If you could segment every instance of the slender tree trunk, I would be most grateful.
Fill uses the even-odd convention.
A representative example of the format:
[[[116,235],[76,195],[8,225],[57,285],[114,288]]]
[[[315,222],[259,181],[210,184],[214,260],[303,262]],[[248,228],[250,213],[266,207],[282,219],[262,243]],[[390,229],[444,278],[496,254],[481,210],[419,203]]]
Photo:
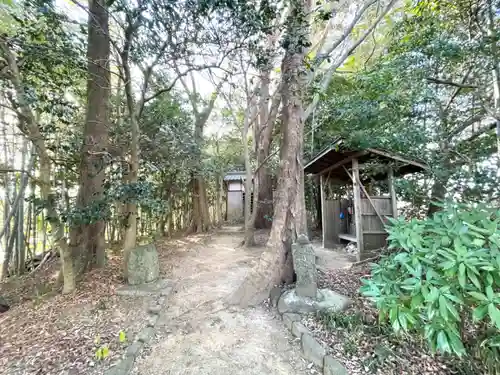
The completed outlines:
[[[30,140],[33,144],[39,157],[39,176],[38,180],[40,187],[40,197],[44,201],[46,217],[50,220],[51,224],[53,243],[61,253],[63,279],[64,279],[63,293],[67,293],[72,292],[75,288],[75,279],[74,275],[72,253],[66,242],[64,234],[64,227],[55,208],[55,195],[52,190],[51,181],[51,163],[47,149],[39,127],[34,115],[25,98],[25,92],[15,57],[15,56],[0,36],[0,48],[4,51],[8,66],[11,72],[11,80],[16,93],[16,100],[13,105],[18,106],[22,114],[22,118],[20,118],[20,124],[25,125],[22,130],[27,133]]]
[[[297,203],[296,200],[303,199],[303,192],[298,184],[302,157],[301,152],[304,126],[303,95],[307,77],[304,66],[305,48],[309,39],[309,27],[307,18],[309,13],[310,3],[306,0],[292,0],[290,13],[287,19],[287,38],[288,42],[281,68],[282,74],[282,99],[283,103],[282,118],[282,136],[280,170],[276,195],[272,228],[266,251],[261,255],[259,262],[252,270],[238,290],[231,297],[229,303],[237,303],[244,306],[259,303],[268,296],[269,290],[275,285],[283,282],[290,283],[293,279],[293,263],[291,253],[292,229],[292,220],[296,220],[295,227],[301,235],[304,230],[300,213],[294,212],[298,208],[306,205],[302,203]]]
[[[319,181],[318,181],[313,185],[315,186],[314,191],[314,196],[316,212],[316,228],[321,230],[322,226],[322,210],[321,193],[321,189]]]
[[[256,178],[259,188],[257,192],[254,192],[258,197],[257,201],[255,227],[258,229],[270,228],[272,223],[273,207],[273,196],[272,173],[267,160],[269,156],[276,113],[278,104],[274,100],[271,109],[270,115],[269,104],[270,94],[269,90],[270,80],[270,69],[273,67],[266,67],[261,73],[261,85],[259,107],[258,126],[255,126],[255,132],[257,164],[260,168],[256,174]]]
[[[3,221],[5,228],[4,249],[7,249],[9,241],[10,233],[10,181],[10,177],[8,173],[5,173],[4,178],[4,200]],[[2,121],[3,127],[2,131],[3,133],[3,140],[4,138],[3,146],[4,160],[7,164],[9,160],[8,155],[8,142],[6,130],[6,125],[4,120]],[[7,258],[7,253],[5,253],[5,258]],[[2,108],[2,115],[4,110]],[[6,262],[6,260],[3,261]]]
[[[34,251],[32,251],[30,244],[31,244],[33,240],[31,236],[32,236],[32,225],[34,224],[33,219],[33,204],[29,202],[28,206],[27,217],[27,224],[26,233],[27,235],[25,240],[27,253],[26,257],[29,259],[33,258]]]
[[[496,124],[497,148],[497,166],[500,170],[500,58],[495,36],[498,32],[495,27],[495,13],[497,10],[495,3],[490,0],[488,3],[488,35],[493,42],[491,44],[491,53],[493,60],[492,78],[494,106]]]
[[[253,183],[252,178],[253,174],[250,159],[248,143],[248,133],[251,120],[254,114],[253,111],[253,100],[249,97],[247,100],[247,106],[242,134],[243,149],[246,175],[245,180],[244,218],[245,222],[245,238],[244,240],[245,246],[250,247],[255,245],[255,240],[254,235],[255,231],[254,222],[255,215],[252,215],[251,209],[252,199],[252,187]],[[255,194],[259,194],[256,190]]]
[[[18,256],[14,254],[14,247],[17,237],[18,236],[12,235],[9,239],[8,245],[6,250],[6,254],[4,266],[2,270],[2,274],[7,275],[8,273],[9,266],[13,255]],[[14,218],[14,222],[13,231],[15,233],[17,232],[19,223],[18,217],[17,214]],[[17,267],[14,267],[10,268],[16,270]]]
[[[17,245],[17,274],[20,275],[24,273],[25,269],[25,252],[24,223],[24,198],[25,190],[22,186],[24,181],[24,179],[28,177],[22,172],[20,180],[20,192],[23,196],[21,198],[19,203],[18,216]],[[30,170],[30,166],[26,166],[26,155],[28,151],[28,142],[26,139],[23,146],[22,163],[21,161],[22,169]],[[25,184],[27,186],[27,180]]]
[[[216,183],[215,188],[216,192],[215,213],[215,220],[214,220],[217,227],[220,227],[222,223],[222,191],[221,193],[222,185],[222,177],[220,172],[216,174]]]
[[[125,89],[127,100],[127,104],[131,129],[130,157],[128,170],[126,178],[128,184],[136,184],[138,181],[139,157],[139,143],[140,131],[138,121],[138,116],[137,109],[142,107],[142,103],[136,106],[132,89],[132,78],[128,59],[129,57],[130,39],[128,42],[128,48],[124,48],[122,56],[122,63],[125,76]],[[127,203],[127,222],[123,247],[124,247],[124,260],[123,267],[124,277],[127,278],[127,264],[130,252],[136,245],[137,241],[137,232],[138,208],[136,203]]]

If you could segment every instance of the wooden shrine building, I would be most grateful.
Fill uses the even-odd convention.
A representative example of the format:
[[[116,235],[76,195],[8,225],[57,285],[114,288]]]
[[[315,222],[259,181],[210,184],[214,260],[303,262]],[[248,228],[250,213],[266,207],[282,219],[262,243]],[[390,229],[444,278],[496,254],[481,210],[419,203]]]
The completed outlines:
[[[356,243],[358,260],[362,260],[373,256],[376,251],[386,245],[387,233],[384,228],[388,217],[397,217],[397,204],[394,186],[394,178],[410,173],[420,172],[428,168],[423,162],[410,160],[402,156],[378,149],[370,148],[359,150],[350,148],[343,144],[342,139],[337,141],[316,155],[304,168],[305,175],[312,175],[319,176],[321,196],[322,240],[324,248],[330,248],[345,241]]]

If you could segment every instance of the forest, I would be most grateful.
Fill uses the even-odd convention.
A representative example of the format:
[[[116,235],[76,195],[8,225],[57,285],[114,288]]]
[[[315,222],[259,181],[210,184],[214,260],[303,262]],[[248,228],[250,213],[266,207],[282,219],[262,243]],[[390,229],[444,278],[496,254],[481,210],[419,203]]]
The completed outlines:
[[[59,271],[53,289],[64,298],[82,290],[87,273],[109,266],[110,254],[119,255],[124,279],[129,252],[141,243],[195,233],[209,233],[226,222],[226,175],[237,170],[245,175],[243,212],[244,246],[250,248],[256,244],[256,232],[268,230],[267,251],[249,273],[233,302],[245,305],[255,303],[262,291],[269,291],[273,285],[295,281],[290,246],[299,235],[322,229],[318,179],[305,175],[303,165],[341,136],[347,146],[363,149],[374,147],[418,159],[429,167],[422,172],[395,179],[401,217],[389,227],[389,253],[376,262],[360,293],[376,302],[380,320],[389,322],[395,331],[420,332],[435,352],[483,359],[492,375],[500,372],[500,4],[492,0],[281,0],[88,0],[0,0],[0,217],[0,307],[16,304],[2,297],[2,285],[36,273],[44,263],[56,259]],[[474,335],[467,327],[470,320]]]

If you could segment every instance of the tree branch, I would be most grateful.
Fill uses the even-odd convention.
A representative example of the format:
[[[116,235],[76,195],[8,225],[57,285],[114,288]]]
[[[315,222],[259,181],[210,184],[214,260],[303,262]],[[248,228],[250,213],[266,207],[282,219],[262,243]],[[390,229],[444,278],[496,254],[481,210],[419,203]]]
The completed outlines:
[[[455,87],[462,89],[466,88],[470,88],[475,89],[479,87],[476,85],[469,84],[456,82],[448,80],[445,80],[433,77],[428,77],[427,80],[428,82],[438,84],[447,85]]]
[[[326,51],[317,57],[315,62],[317,66],[318,65],[329,57],[334,50],[343,42],[345,41],[366,11],[374,4],[378,1],[376,0],[370,0],[364,4],[360,10],[356,13],[353,19],[346,29],[345,29],[343,33]],[[329,28],[330,24],[330,20],[326,27]]]
[[[332,64],[332,66],[326,72],[322,82],[320,90],[323,92],[327,89],[332,77],[336,70],[357,48],[373,31],[385,16],[392,8],[396,2],[396,0],[391,0],[373,23],[354,44],[343,53],[336,63]],[[307,108],[304,114],[304,120],[306,120],[312,113],[316,107],[319,102],[320,98],[318,92],[314,97],[312,101]]]

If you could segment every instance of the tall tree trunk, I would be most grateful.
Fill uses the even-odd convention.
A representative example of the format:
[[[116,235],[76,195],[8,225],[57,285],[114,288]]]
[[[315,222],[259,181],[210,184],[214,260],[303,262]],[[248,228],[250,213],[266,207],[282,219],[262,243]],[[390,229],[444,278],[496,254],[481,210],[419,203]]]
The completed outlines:
[[[128,170],[126,174],[126,180],[128,184],[136,184],[138,181],[139,157],[139,142],[140,132],[138,120],[138,116],[139,112],[142,107],[142,103],[135,104],[132,86],[132,79],[129,62],[129,56],[134,29],[128,37],[122,55],[122,65],[125,77],[125,90],[131,130],[130,157]],[[124,248],[124,256],[123,269],[124,277],[127,278],[127,264],[130,252],[136,245],[137,241],[137,232],[138,208],[136,203],[128,203],[126,210],[127,221],[123,246]]]
[[[25,251],[24,220],[24,199],[25,189],[22,188],[24,178],[27,178],[26,174],[22,172],[20,180],[20,194],[23,194],[19,203],[18,215],[17,220],[18,220],[17,241],[17,261],[16,265],[17,269],[17,274],[20,275],[24,273],[25,269]],[[26,165],[26,155],[28,151],[28,140],[25,140],[24,142],[22,154],[22,160],[21,165],[23,170],[28,170],[32,167]]]
[[[32,219],[33,223],[32,230],[32,236],[31,240],[33,244],[33,251],[32,255],[34,256],[36,253],[38,242],[38,216],[37,210],[35,206],[35,202],[33,201],[31,202],[32,212]],[[34,180],[33,179],[30,185],[33,196],[36,196],[36,184]]]
[[[109,60],[110,56],[109,25],[107,4],[105,0],[91,0],[89,4],[87,61],[88,63],[86,122],[84,132],[84,141],[81,152],[80,177],[77,207],[83,210],[104,207],[102,203],[104,192],[103,188],[108,158],[108,141],[110,86],[110,77]],[[71,238],[77,242],[72,244],[74,253],[78,255],[78,274],[88,270],[94,262],[99,268],[105,265],[105,222],[102,218],[97,221],[89,224],[85,223],[79,224],[77,228],[72,228],[77,233]]]
[[[282,74],[282,134],[280,170],[276,195],[272,227],[266,250],[261,256],[258,263],[252,270],[238,290],[231,297],[229,303],[237,303],[244,306],[259,303],[268,296],[269,290],[275,285],[283,282],[288,283],[293,280],[293,265],[291,253],[292,227],[292,220],[296,220],[295,227],[300,233],[304,230],[300,213],[295,212],[296,208],[305,206],[304,202],[296,204],[296,200],[303,199],[303,191],[297,183],[301,175],[301,147],[304,126],[303,95],[307,77],[304,64],[305,48],[308,44],[309,36],[309,27],[307,19],[310,7],[310,2],[306,0],[291,0],[289,17],[287,19],[287,34],[286,38],[288,42],[281,68]]]
[[[32,252],[30,245],[31,244],[33,240],[31,236],[32,234],[33,216],[33,204],[29,202],[28,206],[27,217],[26,238],[25,237],[26,251],[27,252],[26,257],[29,259],[33,257],[34,251]],[[34,194],[34,192],[31,193]]]
[[[4,226],[6,223],[5,232],[4,244],[3,248],[7,249],[9,241],[10,233],[10,220],[9,216],[10,212],[10,177],[8,173],[4,173],[4,195],[3,220]],[[8,153],[8,148],[7,150],[8,143],[6,129],[6,124],[4,119],[2,119],[3,129],[2,128],[4,142],[3,143],[3,147],[4,161],[6,164],[9,162]],[[5,110],[2,107],[2,116]],[[5,259],[7,259],[7,253],[5,253]],[[3,261],[6,262],[6,260]]]
[[[255,227],[258,229],[270,228],[272,223],[273,207],[273,195],[272,172],[269,166],[268,159],[270,155],[272,137],[276,116],[281,98],[278,92],[272,99],[271,105],[269,108],[270,94],[269,90],[270,80],[270,72],[273,66],[266,66],[261,73],[261,85],[259,105],[259,113],[257,125],[255,128],[256,152],[258,171],[257,169],[256,178],[259,188],[257,194],[257,201]]]
[[[255,215],[252,215],[251,209],[252,203],[252,186],[254,185],[252,179],[253,173],[250,158],[248,143],[248,133],[254,113],[254,103],[253,98],[250,97],[247,88],[247,106],[245,114],[242,136],[245,169],[246,173],[244,186],[245,186],[244,212],[245,230],[245,236],[244,240],[245,246],[250,247],[255,245],[255,240],[254,236],[255,230]],[[253,193],[258,194],[258,192],[255,188]]]
[[[192,191],[193,225],[192,232],[203,232],[209,230],[210,226],[210,218],[208,212],[208,203],[206,197],[206,190],[204,180],[200,170],[196,170],[193,175],[192,180],[192,185],[193,189]],[[201,168],[201,153],[203,145],[203,128],[208,117],[198,115],[195,123],[194,138],[196,144],[199,148],[197,156],[196,155],[198,168]]]
[[[495,22],[496,14],[498,11],[494,1],[490,0],[488,3],[488,37],[492,40],[491,47],[491,54],[493,62],[492,77],[494,109],[496,124],[497,150],[497,166],[500,170],[500,58],[495,36],[498,32],[495,27]]]
[[[223,184],[222,179],[222,175],[219,171],[216,175],[216,183],[215,188],[216,192],[215,213],[215,225],[219,227],[221,226],[223,220],[222,217],[222,186]]]

